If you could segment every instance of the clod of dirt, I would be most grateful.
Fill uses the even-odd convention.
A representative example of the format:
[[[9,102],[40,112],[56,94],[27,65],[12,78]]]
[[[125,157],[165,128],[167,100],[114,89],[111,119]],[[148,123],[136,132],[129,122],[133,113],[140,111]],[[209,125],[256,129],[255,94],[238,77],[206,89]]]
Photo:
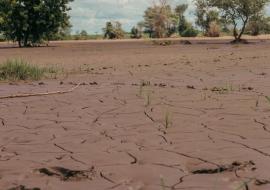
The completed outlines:
[[[186,87],[189,89],[197,89],[192,85],[187,85]]]
[[[18,83],[12,82],[10,82],[9,85],[18,85]]]
[[[35,188],[37,187],[33,188],[26,188],[25,186],[21,185],[16,187],[14,187],[7,190],[42,190],[39,188]]]
[[[88,84],[93,85],[98,85],[98,83],[96,82],[91,82]]]
[[[230,172],[244,169],[248,167],[253,167],[250,169],[254,170],[256,169],[255,164],[253,161],[244,162],[240,162],[236,161],[231,164],[227,165],[223,165],[213,169],[208,169],[206,168],[193,171],[192,170],[192,174],[214,174],[226,172]]]
[[[173,42],[169,40],[160,41],[158,40],[154,40],[152,41],[153,45],[167,46],[174,44],[173,43]]]
[[[186,40],[182,40],[181,39],[180,44],[187,45],[191,45],[192,43],[190,41]]]
[[[260,186],[270,184],[270,180],[258,179],[256,179],[254,183],[255,185]]]
[[[253,87],[244,87],[241,89],[245,90],[249,90],[250,91],[254,89]]]
[[[225,88],[220,87],[222,88],[216,87],[214,87],[210,90],[213,92],[220,92],[229,91],[227,90],[229,89]]]
[[[160,82],[159,87],[166,87],[167,85],[163,83],[161,83]]]
[[[50,168],[42,168],[37,170],[42,174],[52,177],[53,176],[59,177],[60,179],[64,181],[75,180],[81,180],[88,179],[92,180],[93,176],[94,178],[96,174],[96,172],[93,166],[90,170],[73,170],[61,167],[54,167]]]
[[[87,85],[88,84],[84,82],[80,84],[82,85],[83,86]]]

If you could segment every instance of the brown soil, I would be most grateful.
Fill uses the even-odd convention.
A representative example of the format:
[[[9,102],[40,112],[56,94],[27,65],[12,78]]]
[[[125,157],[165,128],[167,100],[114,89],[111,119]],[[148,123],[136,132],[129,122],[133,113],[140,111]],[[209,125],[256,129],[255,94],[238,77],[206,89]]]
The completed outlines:
[[[187,45],[176,40],[166,46],[154,45],[149,41],[80,42],[52,43],[49,47],[20,49],[4,43],[0,44],[0,63],[9,58],[23,58],[34,64],[47,65],[56,65],[64,69],[66,74],[54,79],[48,79],[36,82],[1,82],[0,87],[0,96],[25,93],[37,93],[51,91],[65,91],[81,83],[81,86],[74,91],[66,94],[8,99],[0,99],[0,190],[12,189],[71,190],[168,190],[184,189],[191,190],[270,190],[270,103],[265,96],[270,96],[270,42],[266,40],[253,40],[248,44],[231,45],[228,40],[191,40],[191,44]]]

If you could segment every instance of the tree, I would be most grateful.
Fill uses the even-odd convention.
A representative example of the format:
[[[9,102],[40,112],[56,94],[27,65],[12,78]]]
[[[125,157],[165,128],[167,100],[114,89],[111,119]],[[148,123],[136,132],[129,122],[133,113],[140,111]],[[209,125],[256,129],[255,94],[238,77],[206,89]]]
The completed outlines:
[[[169,3],[169,0],[159,0],[159,1],[153,4],[153,6],[147,8],[144,14],[144,25],[145,31],[147,34],[148,32],[150,37],[154,37],[158,38],[169,37],[173,34],[177,32],[181,35],[185,30],[189,29],[189,31],[185,33],[189,34],[192,29],[192,34],[195,30],[195,29],[191,27],[191,23],[188,23],[184,15],[189,5],[185,4],[181,4],[177,5],[174,9]]]
[[[186,4],[180,4],[182,5],[178,5],[175,9],[175,12],[178,18],[178,31],[180,35],[188,28],[188,22],[187,22],[185,17],[184,14],[186,11],[188,7],[188,5]]]
[[[226,20],[233,25],[233,34],[235,39],[234,42],[238,42],[242,41],[242,36],[250,19],[254,16],[263,12],[264,9],[269,0],[207,0],[207,2],[210,7],[214,7],[218,8],[221,12],[222,15],[225,19]]]
[[[161,38],[169,36],[175,31],[176,22],[174,18],[174,14],[171,7],[168,3],[168,0],[159,0],[159,1],[152,6],[153,7],[148,7],[144,14],[144,22],[145,32],[149,33],[150,38],[151,37]]]
[[[205,35],[208,35],[209,33],[210,25],[214,23],[218,25],[219,25],[221,20],[220,19],[219,13],[217,10],[211,9],[208,5],[208,4],[207,0],[195,0],[196,11],[195,13],[196,19],[196,23],[202,30]]]
[[[247,33],[251,35],[256,36],[262,33],[268,33],[270,28],[270,17],[266,17],[265,15],[260,14],[255,16],[250,19],[247,25],[246,32]]]
[[[25,46],[34,46],[40,44],[44,40],[48,40],[57,33],[58,33],[60,29],[70,25],[69,21],[69,17],[66,13],[71,9],[67,4],[73,0],[57,0],[59,1],[51,0],[31,0],[33,1],[25,0],[0,0],[0,32],[2,32],[7,39],[18,42],[20,47]]]
[[[107,22],[105,28],[103,28],[104,36],[104,38],[115,39],[119,39],[124,37],[124,29],[123,31],[122,26],[120,22],[116,21],[117,22]]]
[[[131,32],[131,36],[130,37],[134,39],[140,39],[142,36],[142,31],[138,28],[140,27],[132,27]]]

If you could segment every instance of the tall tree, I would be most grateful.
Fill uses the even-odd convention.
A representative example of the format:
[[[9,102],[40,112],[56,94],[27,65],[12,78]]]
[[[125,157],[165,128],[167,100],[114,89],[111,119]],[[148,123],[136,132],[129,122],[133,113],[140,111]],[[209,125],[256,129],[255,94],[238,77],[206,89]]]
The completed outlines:
[[[235,42],[240,42],[243,34],[250,19],[251,18],[256,15],[262,12],[269,1],[270,0],[207,0],[207,3],[209,3],[209,6],[218,8],[221,12],[222,16],[233,25],[233,33],[235,40]]]
[[[124,29],[123,31],[122,26],[120,22],[116,21],[114,22],[107,22],[105,27],[103,29],[104,34],[104,38],[114,39],[116,39],[114,38],[119,39],[124,37]]]
[[[188,25],[188,24],[184,15],[188,7],[188,5],[186,4],[181,4],[177,6],[176,5],[175,12],[176,13],[178,20],[178,31],[180,35],[187,29]]]
[[[246,33],[250,34],[254,36],[258,35],[262,33],[268,33],[270,28],[270,17],[266,17],[265,15],[259,14],[255,16],[253,16],[249,21],[247,25],[246,32]]]
[[[216,10],[211,9],[208,5],[208,1],[206,0],[195,0],[196,11],[195,13],[196,19],[196,23],[202,30],[205,35],[209,34],[208,33],[209,28],[210,30],[210,25],[214,23],[218,24],[220,23],[220,19],[219,12]]]
[[[154,3],[152,7],[148,7],[144,14],[144,22],[145,32],[149,33],[150,38],[151,37],[155,37],[160,38],[168,36],[171,32],[171,29],[174,27],[175,23],[173,19],[172,20],[173,14],[173,12],[170,5],[168,4],[168,0],[160,0],[156,3]]]
[[[64,28],[69,25],[69,17],[67,13],[71,8],[67,4],[73,0],[57,0],[59,1],[51,0],[0,0],[0,32],[2,32],[7,39],[12,40],[18,42],[20,47],[25,46],[33,46],[38,44],[42,42],[42,40],[48,40],[54,35],[62,28]]]
[[[178,32],[181,36],[184,32],[186,36],[192,33],[193,36],[195,31],[191,23],[188,23],[184,15],[185,11],[187,10],[188,6],[187,4],[181,4],[177,6],[174,8],[169,4],[169,0],[159,0],[159,1],[153,4],[153,6],[147,8],[144,15],[144,25],[145,31],[147,34],[148,32],[150,37],[154,37],[158,38],[169,37],[173,34],[177,32]]]

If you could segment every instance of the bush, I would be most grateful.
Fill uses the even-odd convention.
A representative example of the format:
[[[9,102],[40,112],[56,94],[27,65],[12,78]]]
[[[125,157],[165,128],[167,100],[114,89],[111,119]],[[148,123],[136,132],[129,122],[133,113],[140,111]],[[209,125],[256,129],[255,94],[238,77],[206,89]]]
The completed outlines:
[[[6,41],[5,37],[1,34],[0,35],[0,42],[2,42]]]
[[[38,80],[42,78],[46,72],[55,72],[55,70],[53,71],[49,69],[43,68],[41,68],[35,65],[31,65],[26,62],[22,60],[12,59],[14,60],[8,60],[2,64],[0,66],[0,80],[29,80],[27,79],[34,80]]]
[[[220,26],[216,23],[218,22],[213,21],[215,22],[211,22],[208,29],[207,36],[212,37],[219,37],[220,35]]]
[[[133,27],[131,30],[131,33],[130,38],[134,39],[138,39],[142,38],[142,33],[137,27]]]
[[[196,37],[198,35],[198,31],[192,26],[190,26],[185,30],[181,33],[182,38],[183,37]]]

